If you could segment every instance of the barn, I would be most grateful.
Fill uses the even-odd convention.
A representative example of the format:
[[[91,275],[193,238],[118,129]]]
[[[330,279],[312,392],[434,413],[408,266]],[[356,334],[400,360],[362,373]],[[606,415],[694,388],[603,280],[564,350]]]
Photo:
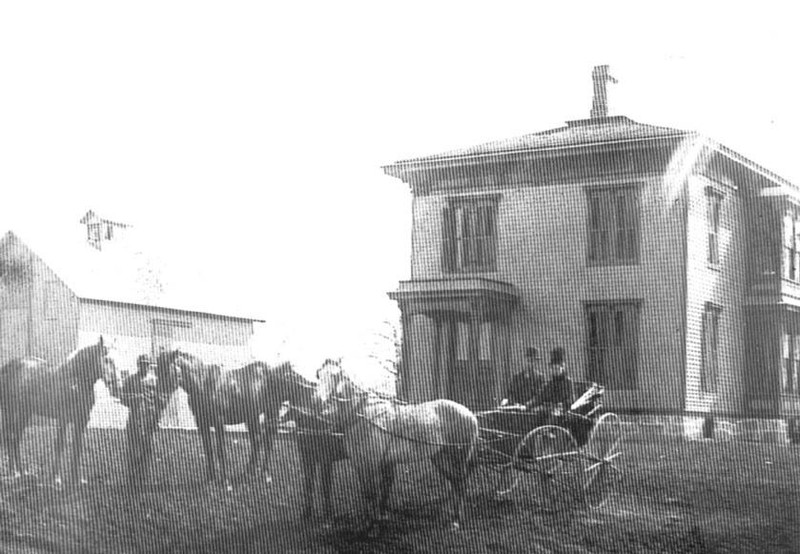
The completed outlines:
[[[20,355],[33,355],[50,360],[62,359],[75,349],[96,341],[99,334],[113,341],[116,361],[123,372],[134,373],[136,358],[143,353],[155,354],[164,349],[179,347],[226,368],[237,367],[251,361],[251,342],[257,318],[180,302],[179,295],[170,291],[181,290],[181,283],[164,283],[159,267],[142,247],[131,225],[102,217],[90,210],[71,228],[51,231],[44,238],[24,239],[15,231],[8,231],[0,240],[0,364]],[[124,426],[127,410],[112,400],[102,382],[97,382],[97,400],[90,426]],[[184,394],[180,389],[174,396],[162,420],[162,426],[195,427]],[[219,305],[225,301],[216,293],[206,295]]]
[[[792,423],[800,414],[800,188],[732,149],[696,132],[641,123],[607,111],[606,88],[609,81],[608,66],[595,67],[593,106],[588,118],[568,121],[563,127],[390,164],[383,171],[409,185],[413,194],[411,278],[389,293],[402,310],[404,344],[403,393],[413,401],[445,396],[475,407],[495,406],[513,374],[522,367],[525,347],[534,346],[545,352],[556,346],[566,347],[571,378],[602,382],[607,388],[605,404],[616,412],[663,417],[693,425],[721,418],[763,418]]]

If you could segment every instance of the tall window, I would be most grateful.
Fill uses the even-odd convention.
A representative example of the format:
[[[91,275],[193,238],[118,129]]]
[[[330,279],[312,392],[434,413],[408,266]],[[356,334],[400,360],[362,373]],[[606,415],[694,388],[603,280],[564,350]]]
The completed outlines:
[[[800,220],[800,215],[793,209],[785,212],[783,221],[782,274],[783,278],[795,281],[800,281]]]
[[[719,306],[710,303],[706,303],[703,318],[702,370],[701,371],[701,389],[705,392],[716,392],[719,369],[719,333],[720,321],[722,310]]]
[[[709,264],[716,265],[720,263],[719,252],[720,211],[722,198],[722,194],[710,187],[706,189],[707,207],[708,245],[707,261]]]
[[[466,199],[458,198],[451,199],[443,214],[443,269],[447,272],[475,272],[494,271],[496,267],[497,236],[496,232],[497,198],[493,196]]]
[[[585,312],[587,329],[588,365],[588,378],[601,384],[610,389],[630,390],[638,388],[638,345],[640,301],[620,301],[622,302],[590,303],[586,305]]]
[[[800,393],[800,383],[798,383],[798,377],[800,377],[800,334],[784,333],[782,344],[782,369],[781,373],[782,381],[782,392],[785,394]]]
[[[588,262],[592,265],[630,265],[638,263],[640,242],[640,211],[638,189],[633,187],[587,190],[588,212]]]

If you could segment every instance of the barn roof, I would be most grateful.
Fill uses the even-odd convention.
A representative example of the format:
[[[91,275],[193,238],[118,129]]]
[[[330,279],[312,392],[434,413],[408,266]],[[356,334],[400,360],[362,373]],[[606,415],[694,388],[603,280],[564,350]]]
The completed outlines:
[[[76,226],[68,230],[21,236],[18,232],[8,231],[0,241],[4,243],[13,237],[31,250],[81,299],[121,304],[145,306],[255,321],[262,319],[243,314],[241,309],[221,296],[216,290],[211,294],[203,294],[199,300],[187,290],[197,291],[198,282],[182,283],[170,275],[169,268],[156,256],[145,252],[142,242],[133,229],[126,229],[127,235],[111,247],[106,246],[101,250],[91,246],[87,240],[85,226]]]

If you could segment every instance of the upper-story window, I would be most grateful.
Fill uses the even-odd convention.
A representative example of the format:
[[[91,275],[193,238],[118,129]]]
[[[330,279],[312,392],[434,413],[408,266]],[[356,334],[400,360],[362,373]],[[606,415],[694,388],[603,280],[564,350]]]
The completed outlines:
[[[723,195],[718,191],[710,187],[706,188],[707,208],[708,243],[707,262],[711,265],[718,265],[720,262],[719,239],[720,231],[720,214]]]
[[[800,281],[800,214],[794,209],[790,209],[784,214],[783,227],[782,252],[782,274],[783,278],[795,281]]]
[[[638,189],[634,187],[621,187],[617,188],[606,188],[587,191],[588,215],[588,264],[593,265],[633,265],[639,262],[640,234],[640,207]]]
[[[465,198],[450,198],[443,212],[443,239],[442,264],[444,272],[487,272],[496,270],[497,233],[496,226],[498,197],[494,196],[484,196]]]

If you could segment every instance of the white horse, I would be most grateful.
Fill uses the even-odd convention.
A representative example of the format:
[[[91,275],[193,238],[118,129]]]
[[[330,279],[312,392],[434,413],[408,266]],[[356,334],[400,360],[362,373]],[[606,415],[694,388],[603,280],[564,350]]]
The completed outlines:
[[[367,527],[371,527],[377,517],[384,519],[397,464],[405,464],[430,459],[439,473],[449,481],[453,491],[452,506],[453,526],[458,529],[461,520],[467,481],[472,468],[478,442],[479,426],[475,415],[466,407],[450,400],[438,400],[409,405],[366,391],[355,385],[338,363],[328,361],[318,372],[320,382],[316,393],[326,407],[324,413],[338,422],[345,434],[344,439],[345,448],[353,466],[360,479],[365,500],[365,516]]]

